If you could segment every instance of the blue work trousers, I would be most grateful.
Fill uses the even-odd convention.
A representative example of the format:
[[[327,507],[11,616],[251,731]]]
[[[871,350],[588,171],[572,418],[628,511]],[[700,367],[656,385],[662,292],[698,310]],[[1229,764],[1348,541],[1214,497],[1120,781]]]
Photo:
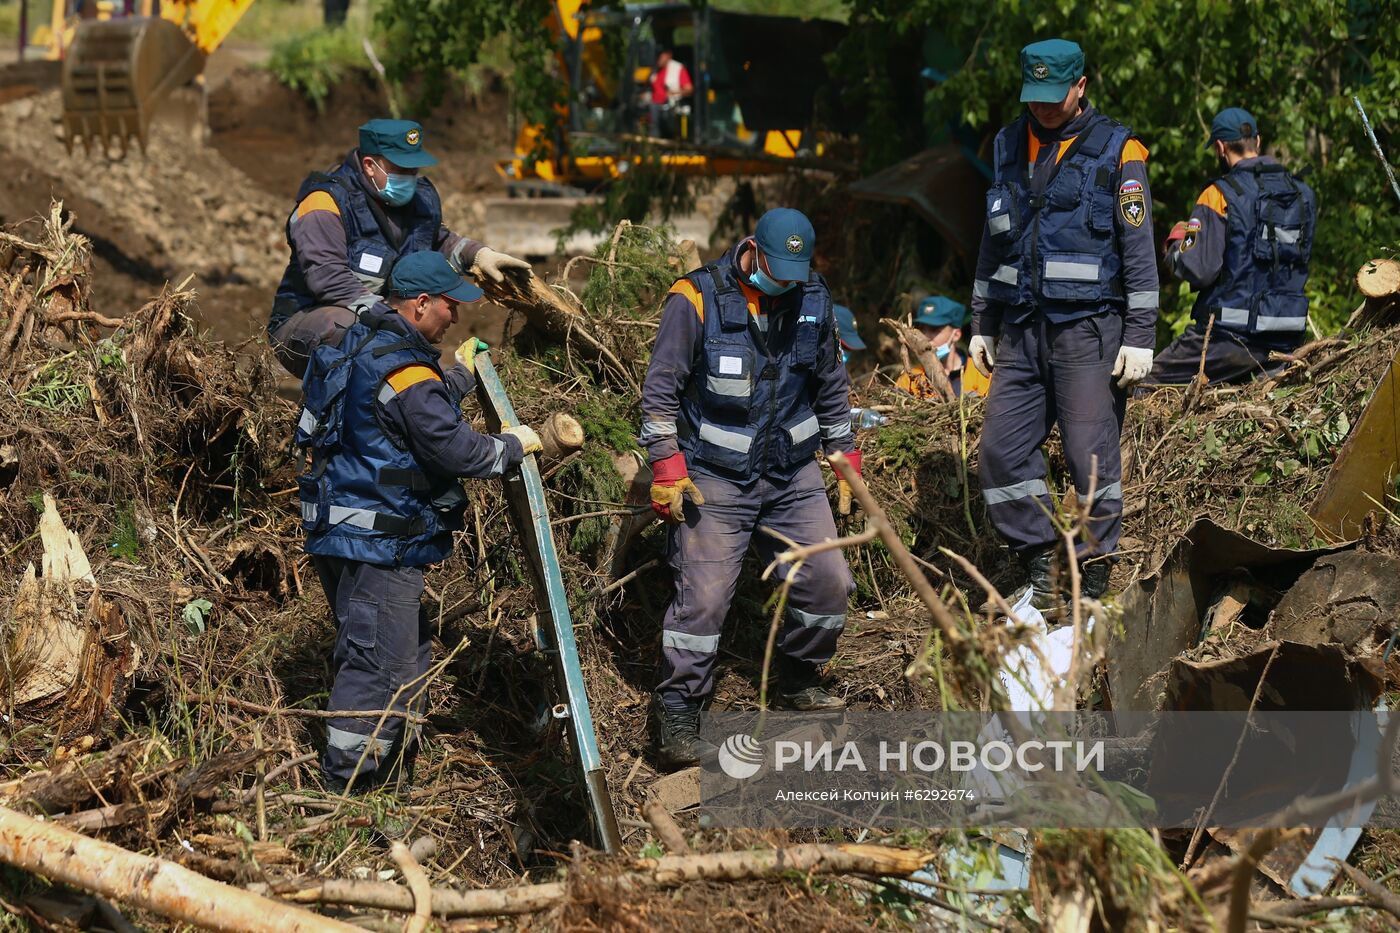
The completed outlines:
[[[747,550],[752,547],[764,566],[790,545],[759,530],[761,525],[803,546],[838,537],[819,465],[814,460],[787,482],[764,477],[742,484],[702,474],[690,476],[705,498],[705,505],[685,504],[685,522],[670,527],[669,555],[675,578],[675,596],[663,619],[660,694],[694,701],[708,697],[714,687],[714,670],[724,621],[736,591],[739,573]],[[840,549],[814,554],[800,566],[789,593],[785,620],[775,645],[778,652],[793,660],[818,665],[829,661],[845,623],[848,598],[855,584]],[[777,574],[786,581],[789,568],[783,565]]]
[[[1110,375],[1122,340],[1123,318],[1110,312],[1063,323],[1052,322],[1037,314],[1020,323],[1006,322],[995,352],[995,366],[979,450],[980,478],[991,522],[1016,553],[1033,551],[1061,540],[1052,518],[1057,511],[1046,481],[1047,469],[1042,446],[1058,423],[1071,478],[1082,501],[1088,493],[1094,473],[1094,497],[1086,527],[1075,547],[1080,558],[1110,554],[1116,549],[1120,533],[1122,506],[1120,439],[1126,395]]]
[[[424,589],[424,570],[414,567],[390,567],[313,554],[312,560],[338,624],[333,659],[334,679],[328,703],[331,710],[358,711],[390,710],[418,714],[426,707],[428,670],[431,658],[431,625],[421,599]],[[401,716],[330,717],[322,771],[332,784],[345,784],[354,776],[353,788],[367,789],[390,779],[399,768],[408,769],[417,750],[419,731]]]

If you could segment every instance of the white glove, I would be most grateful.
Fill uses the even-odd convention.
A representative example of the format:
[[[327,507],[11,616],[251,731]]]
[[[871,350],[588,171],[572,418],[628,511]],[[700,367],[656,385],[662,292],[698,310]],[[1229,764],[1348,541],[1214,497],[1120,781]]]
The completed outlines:
[[[1126,389],[1136,384],[1148,375],[1152,367],[1154,355],[1152,348],[1134,348],[1123,346],[1118,353],[1111,376],[1120,376],[1117,383],[1118,387]]]
[[[995,361],[993,349],[993,343],[983,336],[974,335],[969,342],[969,354],[973,362],[984,375],[990,375],[993,369]]]
[[[497,282],[504,282],[504,270],[519,269],[529,273],[532,267],[529,263],[488,247],[481,247],[475,255],[472,266],[470,271],[475,274],[485,274]]]
[[[536,432],[527,425],[519,425],[505,429],[502,433],[514,436],[521,442],[524,454],[528,454],[542,451],[542,444]]]

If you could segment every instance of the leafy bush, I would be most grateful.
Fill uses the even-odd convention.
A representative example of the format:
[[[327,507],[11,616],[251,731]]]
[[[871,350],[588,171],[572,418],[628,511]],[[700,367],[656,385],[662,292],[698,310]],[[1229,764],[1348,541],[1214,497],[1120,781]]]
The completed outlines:
[[[319,29],[289,37],[273,46],[267,66],[277,79],[288,87],[302,94],[320,110],[324,109],[325,100],[333,86],[339,82],[348,69],[369,67],[358,36],[348,29]]]

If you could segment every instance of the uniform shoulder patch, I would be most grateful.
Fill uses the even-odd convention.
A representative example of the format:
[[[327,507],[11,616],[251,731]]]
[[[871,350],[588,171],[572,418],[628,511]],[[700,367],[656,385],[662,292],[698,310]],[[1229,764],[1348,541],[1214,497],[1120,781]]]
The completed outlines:
[[[1125,179],[1121,184],[1118,197],[1120,212],[1124,221],[1134,227],[1141,227],[1146,219],[1145,187],[1142,181],[1135,179]]]
[[[296,216],[299,218],[315,211],[327,211],[339,217],[340,211],[338,205],[333,197],[326,191],[314,191],[302,200],[296,208]]]
[[[387,384],[392,388],[395,394],[400,394],[411,387],[425,381],[442,381],[436,372],[430,367],[420,364],[410,364],[393,371],[386,379]]]

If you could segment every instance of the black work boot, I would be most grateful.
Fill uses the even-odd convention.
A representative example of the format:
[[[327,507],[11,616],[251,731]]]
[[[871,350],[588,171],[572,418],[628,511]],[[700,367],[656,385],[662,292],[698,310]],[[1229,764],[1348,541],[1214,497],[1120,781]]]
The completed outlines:
[[[790,709],[806,712],[831,711],[846,709],[846,703],[844,699],[829,692],[823,682],[818,665],[780,655],[778,659],[779,696],[784,706]]]
[[[1107,590],[1112,567],[1111,561],[1104,559],[1100,559],[1081,566],[1081,596],[1090,599],[1100,599]]]
[[[1033,591],[1031,602],[1033,607],[1043,612],[1061,608],[1064,603],[1054,579],[1053,561],[1055,550],[1053,546],[1025,551],[1017,556],[1028,582]]]
[[[702,708],[701,701],[668,698],[669,703],[656,693],[652,702],[655,736],[655,750],[659,765],[667,771],[698,765],[702,759],[713,757],[718,751],[717,747],[699,736],[699,719]]]

